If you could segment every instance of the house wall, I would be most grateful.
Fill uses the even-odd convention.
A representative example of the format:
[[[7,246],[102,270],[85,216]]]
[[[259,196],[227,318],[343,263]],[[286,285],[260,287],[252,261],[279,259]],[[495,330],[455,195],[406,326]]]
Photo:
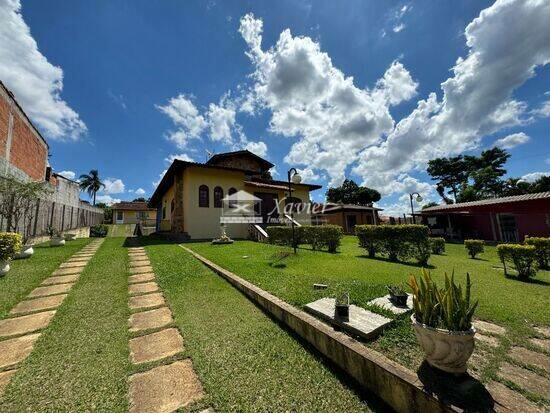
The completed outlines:
[[[161,204],[160,215],[161,213],[160,222],[160,231],[168,231],[172,230],[172,216],[174,211],[171,211],[171,204],[174,197],[175,189],[174,184],[165,194],[162,199]],[[165,208],[165,214],[163,214],[163,208]]]
[[[152,221],[156,221],[156,210],[142,211],[127,210],[123,210],[123,219],[122,224],[136,224],[142,220],[137,218],[137,212],[146,212],[146,219]],[[117,219],[117,210],[113,210],[113,221],[116,225],[116,223],[120,223]]]
[[[351,229],[347,228],[346,220],[348,215],[355,216],[357,221],[356,225],[361,225],[374,224],[372,212],[360,211],[337,211],[333,213],[328,213],[321,215],[321,218],[326,220],[326,224],[337,225],[342,227],[345,233],[354,233]]]

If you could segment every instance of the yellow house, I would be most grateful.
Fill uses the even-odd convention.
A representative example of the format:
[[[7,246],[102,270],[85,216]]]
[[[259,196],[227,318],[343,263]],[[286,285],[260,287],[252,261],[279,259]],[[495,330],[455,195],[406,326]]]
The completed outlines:
[[[157,219],[157,212],[155,208],[148,207],[147,202],[121,202],[112,205],[113,217],[113,224],[135,224],[140,223],[146,226],[155,226]]]
[[[268,161],[246,150],[213,155],[206,163],[199,163],[176,160],[170,166],[150,199],[149,206],[157,209],[157,231],[175,233],[194,239],[212,239],[220,235],[220,224],[228,213],[227,204],[232,208],[230,199],[243,193],[250,194],[250,198],[256,199],[251,214],[257,223],[263,227],[270,223],[275,223],[285,215],[284,207],[287,202],[302,203],[305,207],[295,210],[294,219],[301,224],[309,224],[311,220],[311,213],[305,206],[310,200],[310,191],[321,188],[321,186],[302,183],[291,185],[293,195],[289,197],[288,182],[266,179],[266,172],[275,165]],[[251,222],[226,222],[226,233],[233,238],[247,238]]]

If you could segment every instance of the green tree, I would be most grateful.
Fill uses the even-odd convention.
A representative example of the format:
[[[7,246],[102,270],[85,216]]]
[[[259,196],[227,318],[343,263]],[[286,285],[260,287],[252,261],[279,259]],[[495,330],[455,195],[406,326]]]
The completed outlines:
[[[105,187],[104,183],[100,181],[98,170],[92,170],[87,174],[82,174],[79,179],[80,179],[80,184],[79,184],[81,191],[86,191],[91,198],[93,198],[93,205],[97,204],[96,203],[96,193],[103,187]]]
[[[113,212],[111,207],[104,203],[101,202],[96,204],[96,207],[100,208],[104,210],[104,222],[112,223]]]
[[[340,187],[333,187],[329,188],[326,194],[327,202],[338,203],[340,202],[345,204],[368,205],[380,200],[381,196],[379,192],[373,189],[367,187],[359,186],[352,180],[346,179]]]
[[[550,176],[546,175],[541,177],[537,180],[531,184],[530,189],[531,193],[544,192],[550,192]]]
[[[143,197],[140,197],[133,199],[132,203],[133,202],[147,202],[149,201],[145,198]]]
[[[458,156],[446,158],[437,158],[429,161],[428,164],[427,172],[432,178],[432,179],[437,181],[436,186],[443,189],[438,191],[445,201],[449,204],[449,199],[445,197],[444,190],[448,188],[448,193],[453,195],[455,201],[457,200],[458,194],[463,185],[466,185],[468,181],[468,172],[467,165],[462,155],[458,155]]]
[[[432,202],[434,201],[427,203],[423,205],[421,209],[424,210],[424,209],[440,205],[436,202]]]

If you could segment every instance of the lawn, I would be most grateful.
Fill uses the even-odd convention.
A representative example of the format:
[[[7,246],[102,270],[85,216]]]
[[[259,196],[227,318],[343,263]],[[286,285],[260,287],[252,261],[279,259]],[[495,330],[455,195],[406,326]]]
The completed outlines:
[[[196,408],[212,405],[216,411],[308,411],[325,412],[348,411],[369,411],[380,406],[367,402],[363,396],[347,386],[336,373],[326,366],[320,357],[306,347],[286,330],[272,320],[224,280],[208,269],[178,246],[159,243],[151,240],[146,248],[155,271],[159,283],[173,312],[176,324],[183,333],[186,354],[192,358],[196,370],[207,392],[207,398]]]
[[[0,403],[2,411],[21,412],[99,411],[118,412],[127,411],[127,377],[130,371],[128,356],[128,332],[127,279],[128,275],[127,252],[123,246],[124,238],[107,238],[94,256],[57,312],[51,324],[43,331],[32,352],[19,368]]]
[[[290,256],[280,261],[277,266],[270,266],[275,254],[288,248],[240,240],[232,245],[214,246],[208,243],[191,243],[186,245],[200,254],[290,303],[299,307],[324,296],[334,295],[336,291],[349,290],[353,304],[366,307],[369,300],[386,294],[385,284],[406,283],[410,274],[420,274],[421,269],[414,264],[393,263],[381,258],[367,258],[365,251],[358,247],[356,237],[346,236],[338,254],[332,254],[300,248],[297,256]],[[464,282],[466,272],[470,273],[473,281],[472,294],[474,298],[479,299],[478,318],[495,322],[506,327],[508,331],[507,338],[493,354],[498,358],[512,344],[524,344],[528,336],[533,334],[532,325],[550,325],[550,271],[540,271],[531,282],[521,282],[514,278],[505,278],[494,247],[486,247],[486,252],[480,255],[478,259],[470,259],[462,245],[446,244],[446,254],[430,258],[430,270],[434,278],[441,283],[445,273],[455,272],[456,280]],[[406,315],[402,316],[378,339],[368,344],[412,369],[416,369],[423,358]],[[313,283],[329,284],[328,290],[313,290]],[[486,380],[495,373],[490,366],[481,374]]]
[[[39,244],[34,247],[35,254],[28,259],[16,260],[10,262],[11,269],[5,277],[0,277],[0,319],[5,318],[10,310],[14,306],[24,298],[57,268],[60,264],[68,259],[73,254],[91,241],[87,238],[83,238],[72,241],[67,241],[66,245],[62,247],[50,247],[48,243]]]
[[[135,224],[113,224],[111,225],[107,225],[108,229],[108,233],[107,236],[110,237],[130,237],[134,235],[133,233],[135,228]]]

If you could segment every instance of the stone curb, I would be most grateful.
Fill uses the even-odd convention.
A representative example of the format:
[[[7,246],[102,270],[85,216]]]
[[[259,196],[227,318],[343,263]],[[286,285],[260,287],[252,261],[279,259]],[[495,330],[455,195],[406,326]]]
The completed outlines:
[[[212,262],[181,244],[180,247],[191,254],[209,268],[225,279],[268,313],[288,327],[356,380],[359,384],[378,396],[397,412],[405,412],[410,413],[422,411],[431,412],[458,412],[461,410],[445,404],[434,395],[430,394],[425,391],[421,382],[416,374],[381,354],[366,347],[359,342],[343,333],[337,332],[333,328],[236,275]]]

